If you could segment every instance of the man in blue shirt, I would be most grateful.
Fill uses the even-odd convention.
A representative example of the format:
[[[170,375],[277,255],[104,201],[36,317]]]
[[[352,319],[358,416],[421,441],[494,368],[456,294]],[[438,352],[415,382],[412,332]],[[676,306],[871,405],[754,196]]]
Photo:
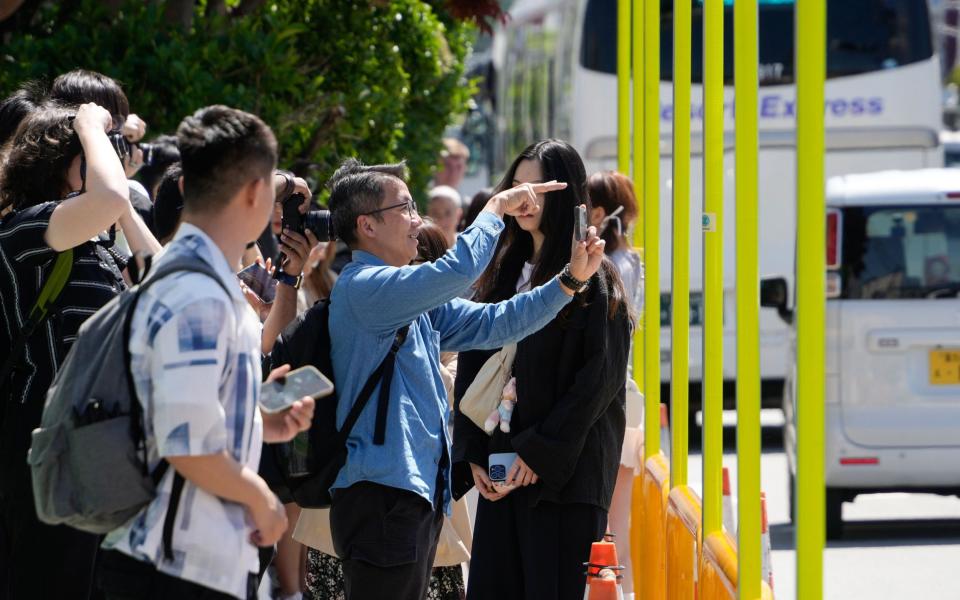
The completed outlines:
[[[449,407],[439,368],[439,351],[497,348],[520,340],[549,323],[577,291],[577,280],[586,281],[596,272],[603,258],[603,244],[592,227],[586,240],[577,244],[569,266],[570,279],[563,275],[540,287],[499,304],[479,304],[461,299],[492,259],[505,215],[530,215],[540,211],[538,196],[567,187],[563,182],[524,184],[497,194],[444,257],[433,263],[410,265],[417,254],[417,233],[422,222],[404,180],[404,165],[365,166],[350,159],[332,177],[330,205],[337,234],[353,251],[353,260],[344,268],[331,294],[330,321],[334,375],[339,387],[338,425],[342,425],[365,381],[387,354],[398,330],[409,326],[407,337],[399,350],[389,392],[384,440],[375,442],[377,409],[365,408],[348,439],[348,458],[334,485],[331,524],[334,546],[342,561],[348,600],[402,599],[420,600],[425,596],[445,510],[450,501]]]

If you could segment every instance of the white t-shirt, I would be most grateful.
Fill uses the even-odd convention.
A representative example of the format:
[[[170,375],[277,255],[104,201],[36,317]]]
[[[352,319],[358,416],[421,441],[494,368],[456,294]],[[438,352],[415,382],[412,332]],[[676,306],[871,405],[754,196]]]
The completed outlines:
[[[526,292],[532,290],[532,285],[531,281],[535,264],[529,262],[525,262],[520,276],[517,283],[516,289],[518,293]]]

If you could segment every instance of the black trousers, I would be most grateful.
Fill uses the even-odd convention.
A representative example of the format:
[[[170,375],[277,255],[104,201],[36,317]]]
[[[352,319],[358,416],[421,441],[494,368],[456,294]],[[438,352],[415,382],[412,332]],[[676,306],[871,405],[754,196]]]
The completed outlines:
[[[51,526],[41,523],[36,516],[31,488],[28,479],[15,486],[5,481],[5,493],[0,502],[0,600],[45,599],[67,599],[86,600],[90,595],[96,558],[100,537],[65,526]]]
[[[368,482],[362,482],[335,492],[330,515],[331,532],[335,550],[342,559],[346,599],[353,600],[423,600],[426,595],[443,521],[442,503],[432,505],[419,496],[411,492]]]
[[[122,553],[114,551],[103,551],[101,555],[97,574],[99,583],[107,600],[234,600],[233,596],[157,571],[153,565],[132,558]],[[256,574],[251,574],[247,594],[248,600],[255,600],[257,591]]]
[[[542,502],[531,508],[529,490],[521,487],[499,501],[491,502],[481,497],[478,504],[467,593],[467,600],[581,600],[584,594],[585,570],[583,563],[588,561],[592,543],[601,539],[606,529],[607,513],[599,507],[586,504],[561,504]]]

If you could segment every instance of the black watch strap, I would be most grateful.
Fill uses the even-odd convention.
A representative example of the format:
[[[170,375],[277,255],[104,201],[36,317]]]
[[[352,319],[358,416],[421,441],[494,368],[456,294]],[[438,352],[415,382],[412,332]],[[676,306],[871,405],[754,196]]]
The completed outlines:
[[[279,282],[290,286],[299,290],[302,282],[302,276],[295,276],[284,272],[279,269],[277,269],[274,273],[273,277]]]

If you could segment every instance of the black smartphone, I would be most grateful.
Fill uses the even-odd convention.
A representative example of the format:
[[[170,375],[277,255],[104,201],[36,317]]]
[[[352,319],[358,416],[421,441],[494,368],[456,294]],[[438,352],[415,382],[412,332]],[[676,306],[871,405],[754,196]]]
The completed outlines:
[[[587,229],[588,228],[586,212],[586,207],[582,205],[575,206],[575,238],[578,242],[586,239]]]
[[[276,294],[276,288],[277,282],[264,267],[258,263],[254,263],[237,273],[238,278],[252,290],[265,304],[273,304]]]

